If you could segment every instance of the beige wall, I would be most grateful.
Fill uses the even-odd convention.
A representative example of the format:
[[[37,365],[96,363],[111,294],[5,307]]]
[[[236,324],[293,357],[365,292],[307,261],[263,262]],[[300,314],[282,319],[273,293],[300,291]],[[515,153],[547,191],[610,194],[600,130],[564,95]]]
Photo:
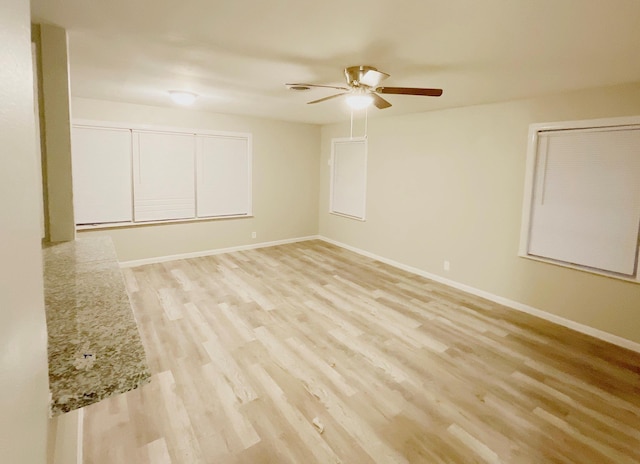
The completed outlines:
[[[39,49],[41,86],[40,110],[42,114],[41,136],[43,137],[43,177],[45,185],[48,224],[47,229],[47,238],[53,242],[74,240],[75,236],[72,183],[70,117],[70,101],[67,35],[65,29],[51,25],[43,24],[39,26],[40,32],[37,45]]]
[[[29,2],[21,0],[5,0],[0,5],[0,103],[0,222],[0,412],[0,462],[15,464],[44,464],[46,459],[48,389],[45,315],[44,311],[36,160]]]
[[[529,123],[599,118],[640,114],[640,84],[604,88],[515,102],[469,107],[396,117],[369,119],[367,222],[360,222],[328,214],[330,138],[349,136],[348,122],[323,127],[320,193],[320,234],[389,259],[465,284],[640,343],[640,284],[635,284],[517,257],[520,228],[528,128]],[[443,260],[451,261],[451,271],[443,271]]]
[[[125,261],[295,238],[316,234],[318,229],[318,199],[320,127],[314,125],[290,123],[256,118],[232,116],[196,111],[192,109],[166,108],[75,98],[71,100],[74,118],[212,130],[250,132],[253,136],[253,218],[247,218],[155,225],[79,233],[79,238],[94,234],[109,234],[113,238],[120,260]],[[257,233],[257,239],[250,238],[253,231]]]

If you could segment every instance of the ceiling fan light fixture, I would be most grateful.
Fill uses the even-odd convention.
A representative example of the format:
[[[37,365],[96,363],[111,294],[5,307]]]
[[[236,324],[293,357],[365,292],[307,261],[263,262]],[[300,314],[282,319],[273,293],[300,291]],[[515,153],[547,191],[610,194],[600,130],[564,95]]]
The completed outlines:
[[[190,105],[194,103],[198,95],[192,92],[184,91],[172,90],[168,92],[172,100],[176,103],[182,105]]]
[[[366,108],[370,106],[373,102],[373,96],[369,94],[365,93],[355,93],[346,96],[346,101],[349,107],[354,110],[361,110]]]

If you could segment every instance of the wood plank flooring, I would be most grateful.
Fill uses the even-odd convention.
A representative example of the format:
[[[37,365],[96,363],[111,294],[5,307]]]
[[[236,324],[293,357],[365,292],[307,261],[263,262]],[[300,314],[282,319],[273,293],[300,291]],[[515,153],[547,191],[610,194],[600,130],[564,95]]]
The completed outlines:
[[[123,271],[153,375],[149,385],[85,408],[84,453],[86,464],[310,463],[616,463],[640,463],[640,355],[391,267],[320,241],[307,242],[139,267]]]

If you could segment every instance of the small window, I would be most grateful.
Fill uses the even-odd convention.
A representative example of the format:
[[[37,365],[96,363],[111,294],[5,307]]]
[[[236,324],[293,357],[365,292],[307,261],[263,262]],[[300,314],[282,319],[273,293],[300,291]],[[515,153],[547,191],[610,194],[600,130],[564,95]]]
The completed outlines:
[[[366,198],[367,143],[365,138],[350,138],[346,139],[332,139],[331,177],[330,202],[330,213],[341,215],[361,220],[365,220]]]
[[[134,131],[133,169],[134,181],[134,218],[135,222],[191,218],[195,217],[195,190],[194,167],[195,139],[194,135]]]
[[[133,218],[132,200],[132,171],[131,162],[132,140],[130,130],[90,127],[72,127],[72,154],[73,196],[75,220],[77,224],[90,224],[100,222],[131,222]]]
[[[248,137],[198,136],[197,161],[197,217],[210,217],[236,215],[251,215],[251,160]]]
[[[531,130],[520,255],[581,269],[637,281],[640,231],[640,125],[616,120],[611,121],[586,121],[553,126],[533,125]]]

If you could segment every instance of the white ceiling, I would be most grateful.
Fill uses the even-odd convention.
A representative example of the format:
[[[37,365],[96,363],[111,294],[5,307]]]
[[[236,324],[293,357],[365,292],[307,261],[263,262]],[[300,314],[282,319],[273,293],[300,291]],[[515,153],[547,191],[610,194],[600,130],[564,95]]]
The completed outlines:
[[[640,81],[640,0],[316,0],[32,0],[33,20],[64,26],[69,34],[72,95],[76,96],[164,106],[172,105],[166,92],[171,89],[188,89],[200,94],[194,109],[323,124],[350,118],[345,103],[339,99],[308,106],[305,102],[333,94],[329,88],[296,93],[285,88],[286,82],[344,85],[342,68],[353,65],[371,65],[392,75],[384,84],[391,86],[442,87],[445,93],[441,98],[394,95],[387,96],[393,107],[385,110],[371,109],[370,116],[411,113],[548,94],[574,89]]]

